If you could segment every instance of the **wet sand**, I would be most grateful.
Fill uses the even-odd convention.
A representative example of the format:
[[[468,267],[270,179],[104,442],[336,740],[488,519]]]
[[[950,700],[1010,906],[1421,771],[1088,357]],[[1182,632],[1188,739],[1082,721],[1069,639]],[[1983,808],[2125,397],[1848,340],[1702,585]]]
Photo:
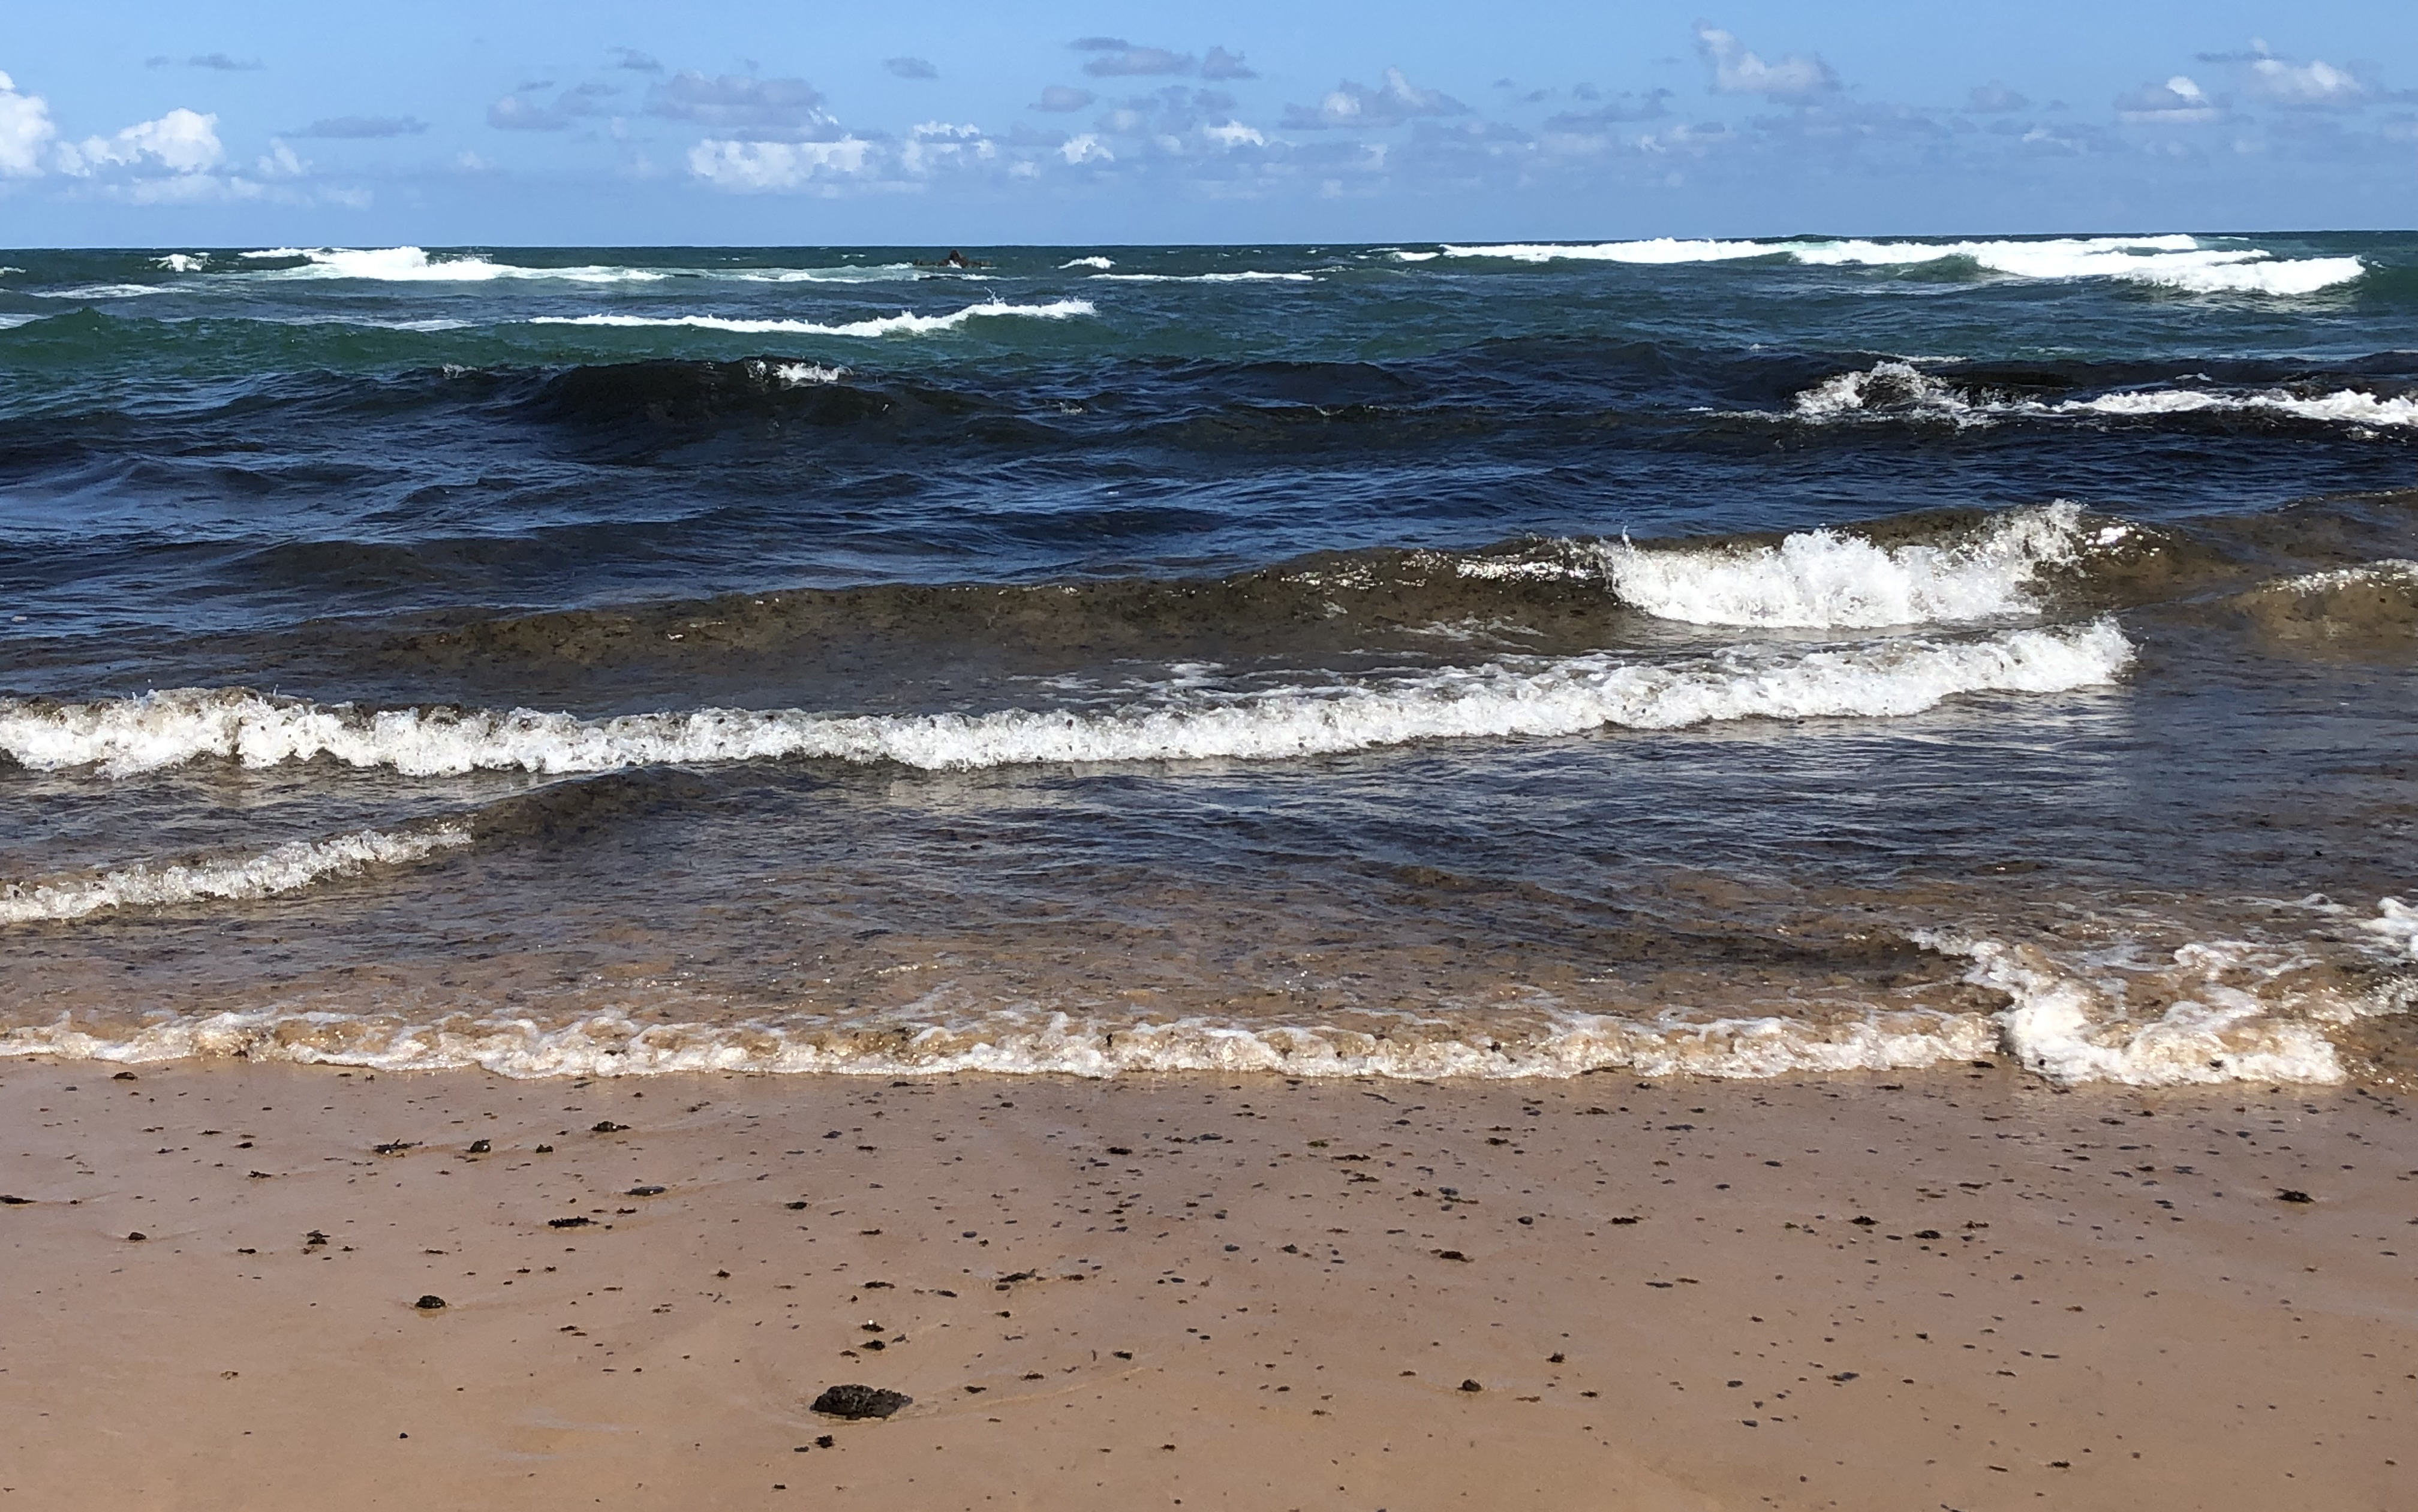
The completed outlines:
[[[2418,1131],[2397,1099],[2351,1091],[2057,1092],[2001,1068],[1825,1082],[1431,1084],[1363,1081],[667,1077],[578,1084],[230,1063],[140,1066],[0,1063],[0,1505],[49,1508],[674,1507],[1422,1508],[2401,1508],[2418,1501]],[[843,1382],[904,1391],[914,1401],[887,1421],[838,1422],[808,1403]]]

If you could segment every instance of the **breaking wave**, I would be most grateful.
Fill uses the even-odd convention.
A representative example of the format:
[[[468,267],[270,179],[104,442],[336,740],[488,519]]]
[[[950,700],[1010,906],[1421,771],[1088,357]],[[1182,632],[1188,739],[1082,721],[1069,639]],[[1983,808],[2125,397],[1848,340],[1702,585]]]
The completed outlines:
[[[257,855],[163,863],[135,863],[98,875],[0,885],[0,924],[74,920],[103,911],[179,905],[203,900],[251,900],[295,893],[329,878],[354,875],[370,866],[408,864],[473,843],[469,831],[458,825],[443,824],[419,830],[391,832],[368,829],[327,839],[291,842]]]
[[[1825,528],[1785,536],[1777,544],[1704,548],[1640,548],[1624,542],[1603,545],[1606,576],[1623,602],[1659,618],[1699,624],[1817,628],[1865,628],[1980,619],[2037,610],[2029,589],[2044,567],[2073,564],[2087,544],[2112,544],[2131,532],[2128,526],[2086,527],[2079,507],[2061,501],[2049,507],[2008,512],[1961,542],[1886,545]]]
[[[418,283],[482,283],[508,280],[553,281],[600,284],[663,282],[674,275],[666,270],[596,265],[553,267],[500,264],[476,254],[435,257],[418,246],[370,249],[276,248],[242,252],[242,259],[255,262],[298,260],[294,267],[253,271],[253,278]]]
[[[1810,423],[1914,418],[1942,420],[1961,426],[1984,425],[2006,420],[2089,417],[2140,419],[2184,415],[2245,415],[2372,428],[2418,428],[2418,395],[2381,395],[2349,388],[2305,393],[2274,387],[2255,389],[2124,389],[2079,399],[2049,400],[2007,397],[1958,385],[1905,360],[1892,359],[1829,377],[1796,394],[1787,412],[1792,419]]]
[[[656,765],[819,758],[950,771],[1031,764],[1230,759],[1272,760],[1356,751],[1429,740],[1564,736],[1611,726],[1657,730],[1734,720],[1890,716],[1920,712],[1957,695],[1985,692],[2055,693],[2109,682],[2130,664],[2134,648],[2111,619],[2071,629],[2016,631],[1956,641],[1893,640],[1857,648],[1803,651],[1743,646],[1689,661],[1651,664],[1603,653],[1558,659],[1526,658],[1370,681],[1227,693],[1186,689],[1105,712],[1062,710],[888,716],[718,709],[588,719],[557,712],[406,709],[376,711],[273,697],[244,690],[176,690],[95,703],[0,700],[0,753],[33,770],[92,768],[116,777],[212,757],[258,768],[318,758],[422,776],[489,771],[597,772]]]
[[[641,328],[685,328],[744,334],[804,334],[871,339],[904,334],[928,334],[955,330],[978,318],[1018,317],[1060,320],[1095,315],[1095,307],[1086,299],[1061,299],[1040,304],[1017,304],[992,299],[942,315],[925,315],[909,313],[834,324],[790,319],[748,319],[702,315],[650,316],[609,314],[533,317],[528,324],[552,326]]]

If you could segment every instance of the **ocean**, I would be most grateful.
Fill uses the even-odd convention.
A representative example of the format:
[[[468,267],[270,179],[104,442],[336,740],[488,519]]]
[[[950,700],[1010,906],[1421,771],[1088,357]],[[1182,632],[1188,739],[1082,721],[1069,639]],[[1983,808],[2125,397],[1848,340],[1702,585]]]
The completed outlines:
[[[1171,248],[948,249],[248,249],[0,253],[0,1053],[141,1061],[209,1055],[578,1077],[710,1069],[814,1073],[1271,1071],[1299,1077],[1770,1076],[2012,1059],[2057,1083],[2417,1083],[2418,236],[2156,235],[2056,238]]]

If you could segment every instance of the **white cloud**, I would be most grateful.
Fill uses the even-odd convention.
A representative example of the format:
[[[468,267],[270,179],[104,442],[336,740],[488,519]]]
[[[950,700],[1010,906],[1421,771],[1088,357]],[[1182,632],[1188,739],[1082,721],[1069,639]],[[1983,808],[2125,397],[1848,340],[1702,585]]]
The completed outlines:
[[[309,171],[309,163],[298,157],[287,144],[281,140],[271,142],[270,151],[257,159],[253,172],[263,178],[301,177]]]
[[[687,155],[690,173],[717,188],[741,192],[775,192],[803,189],[866,175],[873,167],[874,145],[852,136],[834,141],[791,143],[768,141],[705,140],[696,145]]]
[[[56,132],[42,97],[19,94],[9,75],[0,71],[0,176],[37,176],[41,171],[40,153]]]
[[[2192,78],[2178,74],[2162,84],[2147,84],[2118,98],[2115,103],[2120,118],[2128,122],[2182,124],[2211,120],[2219,114],[2216,104]]]
[[[1115,160],[1114,155],[1094,133],[1083,133],[1071,138],[1060,146],[1059,152],[1068,165],[1078,165],[1092,161],[1107,162]]]
[[[1841,85],[1834,69],[1815,54],[1792,53],[1769,63],[1746,48],[1733,34],[1700,21],[1695,29],[1699,53],[1713,69],[1712,88],[1719,93],[1761,95],[1777,101],[1800,100],[1836,91]]]
[[[1385,128],[1399,125],[1414,117],[1431,117],[1468,114],[1469,107],[1449,96],[1412,85],[1399,68],[1387,68],[1381,85],[1373,89],[1347,80],[1323,98],[1316,107],[1287,105],[1285,126],[1302,130],[1336,128]]]
[[[158,171],[182,176],[200,175],[217,163],[224,154],[215,130],[218,117],[177,107],[159,118],[124,129],[112,137],[92,136],[80,144],[61,144],[56,155],[60,170],[72,176],[84,176],[114,167]]]
[[[2306,106],[2335,106],[2355,104],[2364,100],[2367,92],[2361,81],[2350,73],[2318,59],[2297,65],[2270,55],[2252,61],[2247,73],[2252,93],[2279,103]]]
[[[997,147],[977,126],[931,121],[915,125],[899,150],[899,166],[906,175],[921,176],[988,161],[998,157]]]
[[[1266,146],[1266,139],[1262,132],[1238,121],[1229,121],[1221,125],[1202,127],[1203,135],[1219,146],[1230,150],[1244,146]]]

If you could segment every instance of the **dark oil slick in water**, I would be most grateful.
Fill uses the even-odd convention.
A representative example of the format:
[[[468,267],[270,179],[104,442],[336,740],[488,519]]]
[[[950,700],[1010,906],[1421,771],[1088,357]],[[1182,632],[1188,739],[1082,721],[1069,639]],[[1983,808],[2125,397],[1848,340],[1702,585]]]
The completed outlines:
[[[2418,924],[2410,865],[2418,706],[2418,237],[2160,237],[2002,241],[991,250],[972,271],[918,268],[919,249],[0,252],[0,1051],[139,1059],[213,1053],[510,1072],[1276,1069],[1313,1074],[1556,1076],[1613,1067],[1748,1077],[2012,1055],[2059,1081],[2410,1080]]]

